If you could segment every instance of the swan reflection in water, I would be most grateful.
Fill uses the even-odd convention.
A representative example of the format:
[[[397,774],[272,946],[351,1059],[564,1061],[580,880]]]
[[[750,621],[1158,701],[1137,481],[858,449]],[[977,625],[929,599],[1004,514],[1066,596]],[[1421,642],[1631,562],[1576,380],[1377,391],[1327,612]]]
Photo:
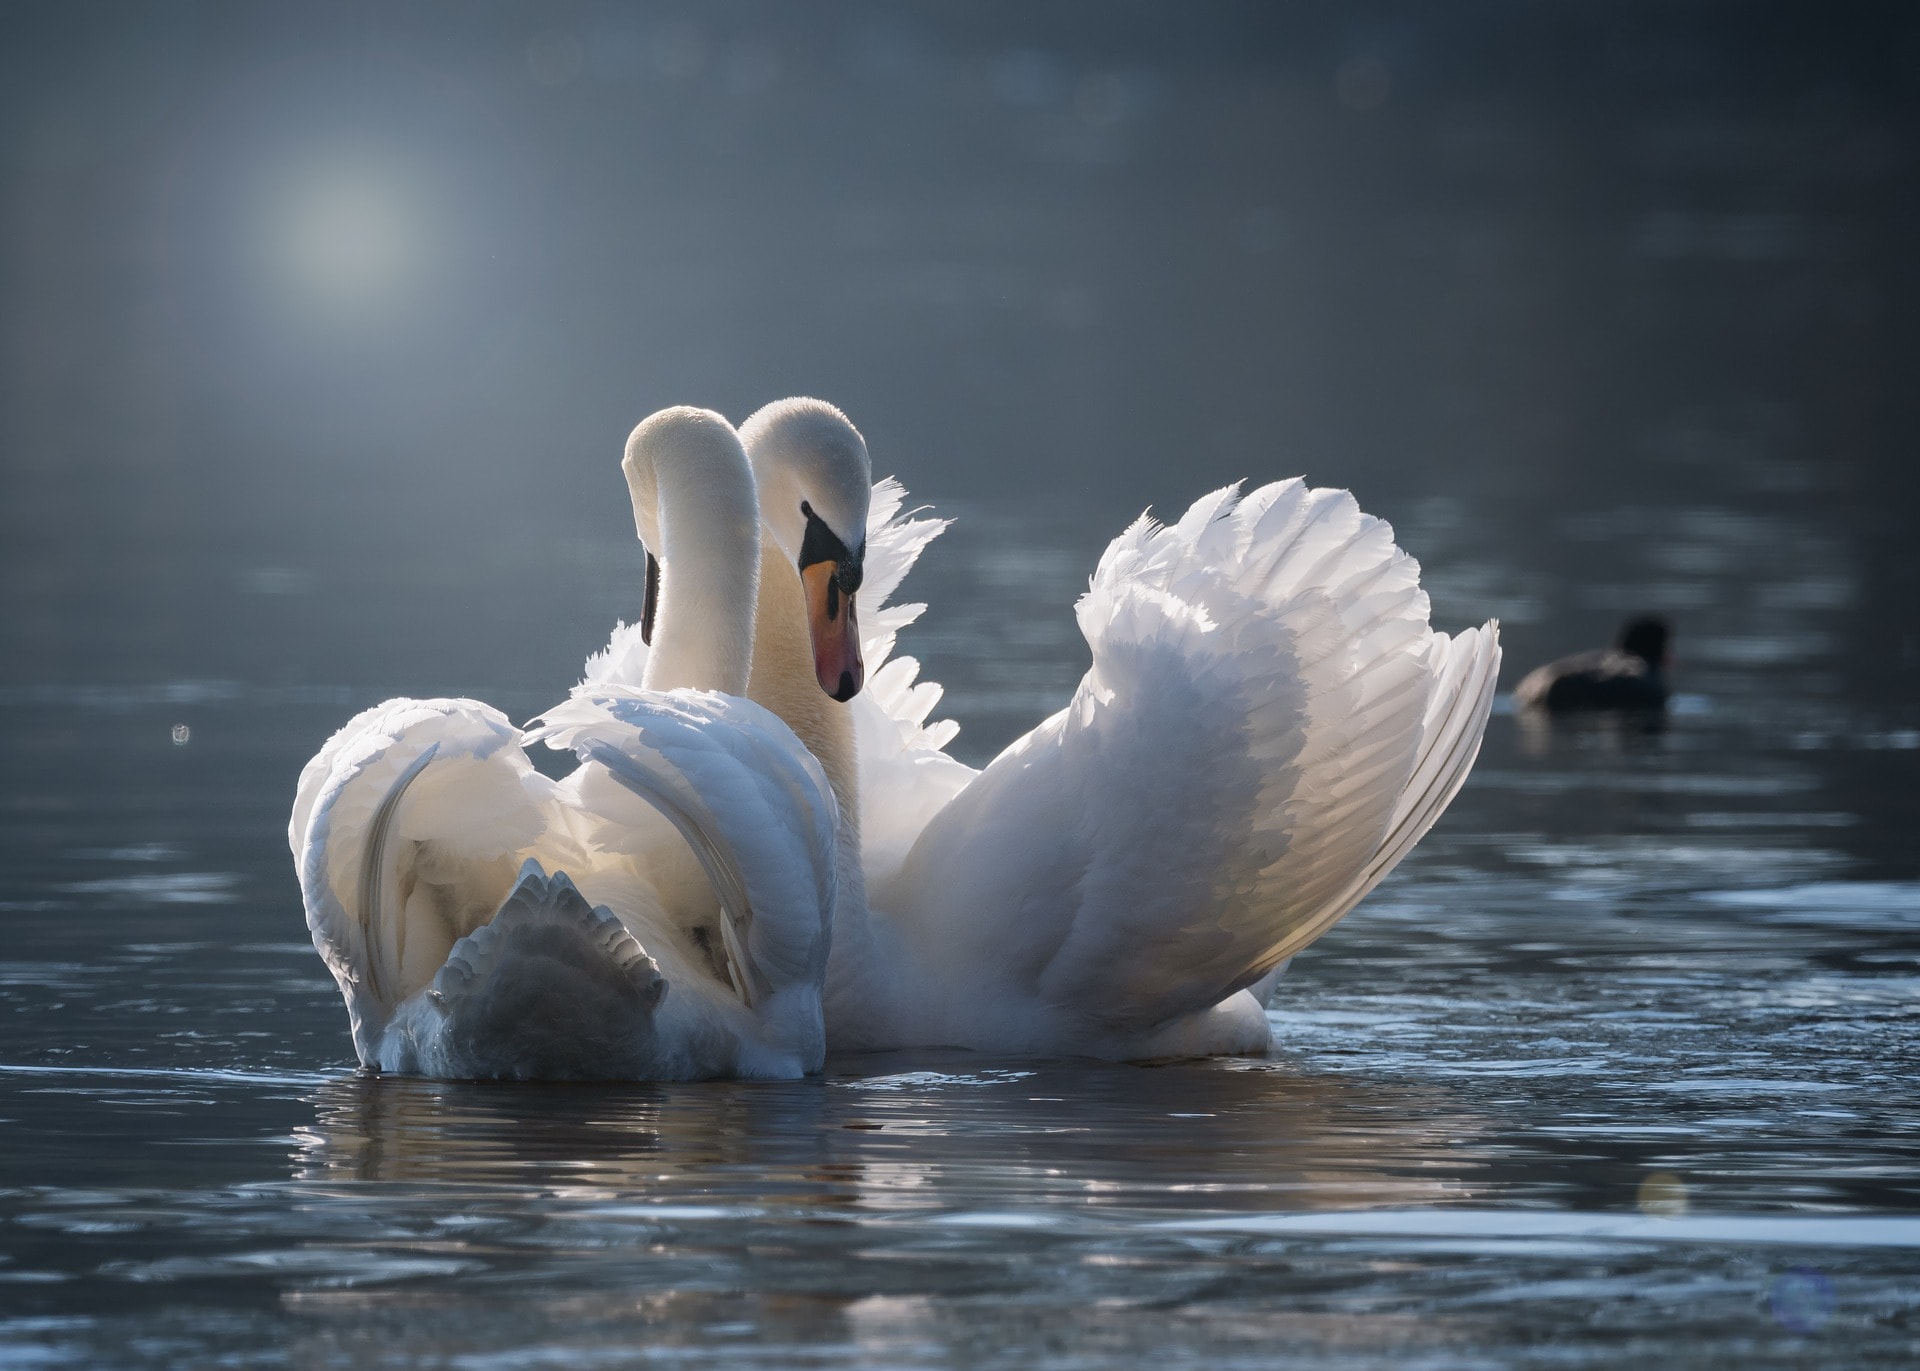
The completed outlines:
[[[315,1092],[315,1125],[299,1132],[292,1160],[296,1182],[496,1187],[573,1199],[811,1211],[862,1218],[894,1211],[998,1211],[1065,1204],[1146,1210],[1355,1208],[1459,1202],[1482,1194],[1491,1154],[1472,1144],[1491,1127],[1428,1086],[1390,1089],[1298,1073],[1277,1062],[1173,1062],[1155,1067],[1086,1062],[1002,1063],[972,1055],[915,1053],[830,1060],[826,1079],[788,1083],[588,1086],[482,1085],[362,1075],[344,1078]]]
[[[1266,1356],[1277,1344],[1401,1350],[1440,1338],[1453,1319],[1433,1311],[1351,1306],[1350,1295],[1381,1280],[1382,1251],[1302,1260],[1296,1242],[1185,1227],[1208,1214],[1392,1208],[1485,1202],[1502,1164],[1494,1125],[1441,1091],[1304,1074],[1275,1060],[1120,1066],[1084,1061],[1017,1063],[959,1052],[829,1059],[825,1077],[794,1082],[616,1086],[482,1085],[355,1075],[320,1088],[292,1156],[293,1191],[315,1197],[368,1263],[438,1260],[450,1274],[305,1282],[280,1294],[331,1352],[495,1356],[504,1346],[538,1351],[540,1364],[625,1364],[642,1345],[650,1363],[710,1362],[730,1349],[752,1364],[932,1364],[994,1364],[994,1348],[1111,1344],[1127,1357],[1162,1346]],[[1457,1262],[1442,1260],[1431,1279],[1458,1280]]]

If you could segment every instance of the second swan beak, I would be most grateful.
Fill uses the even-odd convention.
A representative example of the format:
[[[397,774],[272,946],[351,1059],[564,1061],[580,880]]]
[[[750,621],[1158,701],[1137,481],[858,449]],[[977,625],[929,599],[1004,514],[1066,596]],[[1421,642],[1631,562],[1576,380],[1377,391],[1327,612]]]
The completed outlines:
[[[822,689],[835,700],[844,703],[857,696],[864,683],[864,669],[857,626],[854,595],[858,585],[858,566],[853,567],[851,576],[842,562],[823,560],[812,563],[801,570],[817,679]]]

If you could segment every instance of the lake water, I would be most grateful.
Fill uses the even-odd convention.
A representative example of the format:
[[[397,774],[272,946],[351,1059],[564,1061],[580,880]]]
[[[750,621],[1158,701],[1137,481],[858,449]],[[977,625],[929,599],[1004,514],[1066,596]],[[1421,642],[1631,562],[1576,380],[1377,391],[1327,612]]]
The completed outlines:
[[[1356,1365],[1458,1366],[1662,1362],[1905,1364],[1920,1337],[1920,886],[1904,835],[1916,733],[1821,687],[1846,644],[1818,637],[1835,565],[1783,569],[1737,517],[1701,510],[1695,542],[1640,545],[1659,561],[1686,547],[1694,629],[1679,640],[1687,689],[1665,731],[1537,731],[1496,716],[1475,776],[1443,823],[1376,895],[1294,964],[1271,1011],[1279,1047],[1269,1060],[1119,1066],[936,1054],[835,1058],[822,1078],[793,1084],[512,1088],[369,1078],[354,1071],[339,996],[306,942],[281,834],[292,778],[311,745],[379,689],[209,680],[81,690],[16,686],[6,698],[5,960],[0,962],[0,1365],[576,1366],[620,1363],[903,1366]],[[978,742],[1059,696],[1079,671],[1067,609],[1089,540],[1061,519],[974,505],[916,576],[935,608],[916,643]],[[1443,622],[1473,601],[1448,584],[1526,585],[1459,512],[1401,536],[1479,550],[1427,558]],[[628,598],[631,546],[549,562],[545,581],[584,600]],[[1715,624],[1756,597],[1783,604],[1770,638],[1715,637]],[[521,715],[548,697],[531,685],[494,694]],[[323,595],[276,596],[287,624]],[[524,674],[565,686],[565,660]]]
[[[0,1367],[1102,1367],[1911,1366],[1920,1356],[1920,564],[1914,556],[1920,19],[1869,6],[1814,25],[1800,6],[1189,7],[757,5],[725,7],[8,7],[0,50],[0,342]],[[837,1059],[798,1084],[513,1088],[374,1079],[355,1072],[340,997],[308,944],[283,832],[298,767],[354,710],[391,695],[475,694],[524,720],[559,697],[616,616],[638,611],[640,568],[614,466],[619,436],[658,404],[754,405],[799,390],[845,403],[888,471],[959,518],[908,584],[933,610],[909,633],[976,763],[1064,701],[1085,662],[1069,608],[1103,543],[1133,514],[1244,475],[1350,486],[1422,562],[1440,628],[1502,618],[1512,682],[1650,608],[1676,621],[1680,695],[1665,729],[1542,729],[1502,711],[1453,809],[1390,880],[1294,964],[1275,997],[1270,1059],[1124,1066],[933,1053]]]

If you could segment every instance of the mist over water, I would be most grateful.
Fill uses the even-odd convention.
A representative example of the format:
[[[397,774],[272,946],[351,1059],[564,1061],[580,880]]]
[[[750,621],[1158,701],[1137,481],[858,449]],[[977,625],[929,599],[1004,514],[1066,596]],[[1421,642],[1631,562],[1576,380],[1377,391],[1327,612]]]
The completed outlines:
[[[1920,630],[1913,559],[1920,23],[1895,7],[1695,6],[740,6],[11,7],[0,28],[0,1364],[703,1364],[918,1366],[1687,1364],[1905,1364],[1915,1353]],[[792,1084],[509,1090],[356,1076],[340,996],[307,941],[283,830],[298,767],[349,714],[388,695],[475,695],[522,720],[560,697],[616,619],[639,613],[641,565],[617,461],[630,426],[669,402],[747,412],[793,392],[838,402],[865,431],[878,468],[956,520],[905,587],[930,610],[906,635],[977,765],[1065,701],[1087,660],[1070,608],[1107,539],[1149,503],[1169,517],[1214,485],[1295,475],[1352,489],[1421,562],[1438,628],[1502,619],[1505,682],[1652,609],[1675,621],[1679,697],[1665,729],[1544,729],[1502,711],[1453,810],[1385,886],[1293,965],[1274,1003],[1271,1060],[1119,1067],[932,1054],[833,1060],[824,1079]]]

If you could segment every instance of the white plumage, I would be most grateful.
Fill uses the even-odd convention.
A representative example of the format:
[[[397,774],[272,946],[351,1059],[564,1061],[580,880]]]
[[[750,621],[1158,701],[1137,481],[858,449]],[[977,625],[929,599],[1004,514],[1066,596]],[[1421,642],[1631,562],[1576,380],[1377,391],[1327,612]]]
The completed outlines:
[[[1487,717],[1499,655],[1492,625],[1451,638],[1431,631],[1416,566],[1344,492],[1313,491],[1296,482],[1206,496],[1169,528],[1143,518],[1110,545],[1076,614],[1094,659],[1068,707],[1015,743],[939,810],[919,834],[897,875],[869,888],[876,917],[887,917],[922,989],[902,998],[893,1036],[1011,1049],[1068,1050],[1112,1057],[1265,1047],[1267,1030],[1257,1002],[1230,1003],[1344,915],[1428,829],[1465,778]],[[980,967],[986,980],[961,991],[941,968]],[[867,809],[898,809],[889,781],[877,779]]]
[[[667,410],[637,428],[628,448],[628,478],[660,552],[658,632],[646,682],[718,687],[659,689],[613,683],[577,692],[523,734],[496,710],[472,700],[391,700],[350,720],[303,770],[289,830],[313,940],[342,988],[360,1061],[386,1071],[453,1077],[688,1079],[718,1076],[791,1077],[819,1069],[825,1052],[821,989],[836,891],[836,803],[822,768],[776,716],[744,699],[757,582],[758,516],[744,451],[718,415]],[[523,748],[534,741],[575,753],[581,765],[559,782],[537,773]]]
[[[828,1036],[833,1047],[962,1046],[996,1051],[1129,1057],[1264,1050],[1269,1040],[1262,1001],[1279,969],[1369,892],[1432,825],[1464,781],[1485,730],[1500,655],[1495,624],[1451,636],[1432,632],[1416,563],[1345,492],[1310,489],[1296,480],[1206,495],[1169,527],[1144,516],[1110,544],[1076,610],[1093,662],[1068,704],[976,773],[943,753],[953,727],[925,723],[940,694],[909,657],[888,661],[895,633],[923,608],[883,603],[943,521],[900,516],[903,492],[890,480],[873,487],[866,551],[869,689],[850,704],[858,753],[858,815],[843,815],[841,840],[863,839],[864,900],[843,876],[827,990]],[[789,720],[837,778],[834,735]],[[752,420],[742,429],[764,491],[767,469]]]
[[[583,766],[561,782],[533,770],[520,733],[495,709],[471,700],[391,700],[351,720],[304,770],[290,832],[314,942],[342,988],[359,1059],[384,1071],[452,1077],[684,1079],[732,1075],[788,1077],[819,1068],[823,1047],[819,989],[833,895],[833,800],[823,774],[780,721],[743,699],[683,690],[656,694],[628,690],[578,697],[550,712],[526,737],[574,749]],[[715,878],[687,871],[681,824],[715,853]]]
[[[640,532],[663,552],[655,647],[623,625],[572,696],[524,736],[495,711],[469,701],[391,701],[349,723],[304,772],[290,830],[315,940],[343,987],[361,1060],[385,1069],[452,1075],[626,1076],[790,1075],[818,1068],[824,1049],[935,1046],[1118,1058],[1265,1050],[1264,997],[1285,962],[1365,897],[1439,817],[1468,774],[1486,725],[1499,658],[1496,626],[1435,634],[1416,565],[1347,494],[1289,482],[1212,492],[1167,527],[1144,516],[1110,544],[1076,610],[1093,662],[1070,701],[979,772],[946,755],[954,725],[927,722],[941,691],[892,647],[925,607],[885,603],[945,521],[904,515],[897,482],[869,486],[865,443],[836,409],[787,400],[747,422],[752,471],[717,415],[675,429],[682,465],[627,462]],[[858,586],[867,687],[844,706],[826,697],[841,659],[810,657],[805,617],[851,635]],[[560,783],[538,775],[522,750],[532,740],[574,751],[583,765]],[[727,694],[640,687],[715,685]]]

